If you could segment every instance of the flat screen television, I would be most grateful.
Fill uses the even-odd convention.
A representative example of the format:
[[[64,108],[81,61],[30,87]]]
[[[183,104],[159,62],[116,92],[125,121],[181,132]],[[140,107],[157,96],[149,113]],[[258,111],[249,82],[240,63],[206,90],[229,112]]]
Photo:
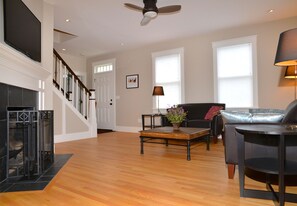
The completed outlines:
[[[9,45],[28,56],[30,58],[36,61],[41,62],[41,23],[25,4],[20,0],[3,0],[4,16],[4,41]]]

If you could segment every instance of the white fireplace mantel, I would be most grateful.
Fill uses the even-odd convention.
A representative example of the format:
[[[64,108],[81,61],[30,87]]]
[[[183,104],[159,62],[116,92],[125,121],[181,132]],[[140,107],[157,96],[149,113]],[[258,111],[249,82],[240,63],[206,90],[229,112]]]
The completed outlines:
[[[35,62],[26,56],[17,51],[4,43],[0,42],[0,82],[25,88],[36,90],[38,89],[39,80],[45,81],[51,73],[43,67],[42,67],[41,63]]]

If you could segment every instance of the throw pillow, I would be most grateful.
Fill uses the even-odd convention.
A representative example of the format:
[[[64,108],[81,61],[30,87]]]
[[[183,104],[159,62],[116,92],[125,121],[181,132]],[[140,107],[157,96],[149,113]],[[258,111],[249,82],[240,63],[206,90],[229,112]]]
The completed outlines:
[[[221,106],[212,106],[208,111],[204,118],[206,120],[212,120],[214,116],[215,116],[224,108]]]

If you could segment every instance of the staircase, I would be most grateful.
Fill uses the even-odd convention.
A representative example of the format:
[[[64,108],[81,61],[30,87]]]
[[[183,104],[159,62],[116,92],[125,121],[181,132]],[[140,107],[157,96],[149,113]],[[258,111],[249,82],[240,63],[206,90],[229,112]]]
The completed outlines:
[[[59,111],[60,110],[62,114],[55,112],[55,122],[58,121],[63,126],[57,125],[58,130],[57,135],[55,133],[55,142],[60,142],[93,137],[97,136],[96,110],[95,109],[95,90],[89,90],[58,53],[56,50],[53,50],[53,84],[55,88],[54,91],[55,96],[54,100],[54,104],[55,110]]]

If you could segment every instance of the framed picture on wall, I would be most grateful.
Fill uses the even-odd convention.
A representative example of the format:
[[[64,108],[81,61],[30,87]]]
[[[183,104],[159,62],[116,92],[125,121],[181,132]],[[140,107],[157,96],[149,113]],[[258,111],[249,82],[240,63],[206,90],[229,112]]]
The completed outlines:
[[[128,89],[139,88],[139,76],[138,74],[134,74],[132,75],[126,75],[126,88]]]

